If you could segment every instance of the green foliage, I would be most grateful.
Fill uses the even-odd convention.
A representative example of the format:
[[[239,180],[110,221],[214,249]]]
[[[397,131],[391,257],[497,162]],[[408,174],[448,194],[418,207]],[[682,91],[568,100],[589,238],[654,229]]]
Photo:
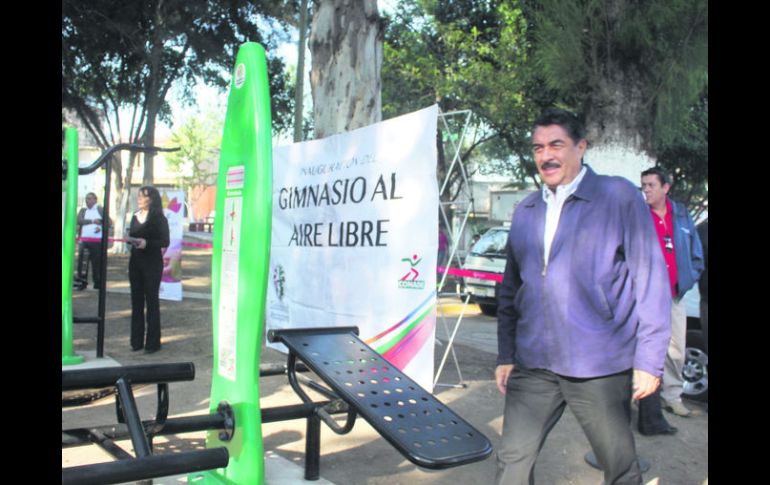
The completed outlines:
[[[107,118],[125,107],[133,110],[129,140],[138,140],[144,130],[153,131],[156,118],[170,122],[170,109],[165,98],[172,84],[179,83],[183,97],[192,103],[192,89],[199,80],[222,88],[226,86],[238,46],[247,41],[260,42],[267,47],[275,127],[280,130],[290,122],[292,98],[287,85],[282,61],[270,54],[282,31],[275,18],[297,2],[232,0],[220,1],[153,0],[149,1],[127,0],[117,2],[110,0],[62,0],[62,107],[72,109],[83,119],[103,147],[115,143],[120,137],[119,121]]]
[[[704,0],[649,0],[642,2],[608,2],[597,0],[527,0],[527,13],[535,25],[534,62],[550,88],[555,90],[566,104],[588,116],[588,123],[601,123],[590,118],[596,107],[615,102],[613,90],[618,90],[627,95],[620,110],[625,117],[634,119],[634,126],[644,138],[643,145],[652,153],[655,146],[674,140],[688,110],[708,83],[708,3]],[[598,109],[602,116],[607,112]]]
[[[181,150],[174,152],[169,152],[166,158],[169,169],[179,174],[179,183],[182,188],[189,189],[202,185],[207,186],[215,183],[218,171],[219,152],[224,121],[224,113],[220,110],[211,110],[199,117],[190,118],[172,132],[172,144]]]
[[[508,173],[517,181],[536,180],[529,139],[529,128],[541,106],[554,102],[554,94],[544,83],[530,61],[531,43],[530,26],[517,1],[494,2],[474,0],[433,0],[429,2],[401,4],[388,25],[385,38],[385,57],[383,65],[383,118],[407,112],[438,102],[442,110],[469,109],[473,111],[481,142],[469,146],[463,154],[464,161],[474,161],[482,172]]]
[[[707,147],[707,102],[699,108],[706,121],[693,130],[690,108],[707,85],[708,5],[704,0],[650,0],[643,2],[608,2],[597,0],[427,0],[401,3],[389,21],[385,37],[385,57],[383,65],[383,116],[387,118],[438,102],[443,110],[472,109],[484,142],[468,148],[462,158],[475,163],[481,171],[508,174],[517,182],[538,181],[530,147],[530,126],[541,109],[555,105],[588,115],[588,122],[600,126],[605,122],[618,121],[629,136],[642,138],[644,147],[669,167],[689,194],[687,200],[707,200],[707,159],[702,148]],[[605,119],[607,107],[619,103],[612,114],[620,120]]]
[[[698,101],[688,111],[687,116],[678,131],[679,136],[667,144],[659,147],[658,165],[670,174],[672,181],[670,197],[685,204],[696,218],[708,207],[708,90],[701,94]]]

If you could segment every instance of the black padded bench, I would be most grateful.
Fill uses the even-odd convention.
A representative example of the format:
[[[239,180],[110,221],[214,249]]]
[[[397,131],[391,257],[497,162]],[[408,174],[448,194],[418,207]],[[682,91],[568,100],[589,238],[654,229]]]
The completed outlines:
[[[491,454],[492,446],[489,440],[480,432],[391,364],[357,337],[358,327],[337,327],[272,330],[267,333],[269,341],[283,343],[289,349],[288,372],[291,385],[306,404],[312,402],[297,384],[295,372],[298,358],[324,381],[348,406],[348,423],[341,429],[322,408],[318,411],[321,418],[341,435],[351,430],[356,414],[360,414],[366,421],[411,462],[419,466],[431,469],[443,469],[483,460]]]

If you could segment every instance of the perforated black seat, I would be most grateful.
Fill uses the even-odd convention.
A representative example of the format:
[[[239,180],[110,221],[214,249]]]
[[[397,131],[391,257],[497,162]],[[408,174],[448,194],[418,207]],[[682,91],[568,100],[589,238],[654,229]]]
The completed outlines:
[[[351,407],[410,461],[425,468],[440,469],[462,465],[485,459],[492,453],[492,446],[488,439],[480,432],[391,364],[358,338],[356,327],[274,330],[269,333],[270,341],[283,343]]]

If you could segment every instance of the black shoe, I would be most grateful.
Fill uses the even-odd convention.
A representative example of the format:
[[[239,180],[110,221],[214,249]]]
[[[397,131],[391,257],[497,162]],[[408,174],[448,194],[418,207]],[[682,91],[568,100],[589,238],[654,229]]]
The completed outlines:
[[[138,347],[133,347],[132,345],[131,349],[135,352],[143,349],[143,347],[142,346]]]
[[[660,435],[673,435],[677,433],[678,429],[672,426],[667,427],[662,429],[658,431],[654,431],[650,432],[649,431],[645,431],[640,428],[639,429],[640,434],[647,436]]]
[[[145,348],[144,354],[151,354],[159,351],[161,347],[160,346],[156,348]]]

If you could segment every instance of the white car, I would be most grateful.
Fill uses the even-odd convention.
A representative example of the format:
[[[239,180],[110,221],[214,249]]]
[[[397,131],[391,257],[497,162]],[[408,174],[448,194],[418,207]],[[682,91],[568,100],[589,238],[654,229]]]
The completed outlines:
[[[472,246],[463,264],[463,269],[467,271],[474,271],[480,273],[478,278],[469,276],[463,278],[464,289],[471,296],[470,301],[478,304],[483,314],[490,316],[495,316],[497,312],[497,296],[500,283],[488,278],[492,275],[503,276],[506,260],[506,245],[509,228],[501,226],[490,229],[482,235],[480,239]]]

